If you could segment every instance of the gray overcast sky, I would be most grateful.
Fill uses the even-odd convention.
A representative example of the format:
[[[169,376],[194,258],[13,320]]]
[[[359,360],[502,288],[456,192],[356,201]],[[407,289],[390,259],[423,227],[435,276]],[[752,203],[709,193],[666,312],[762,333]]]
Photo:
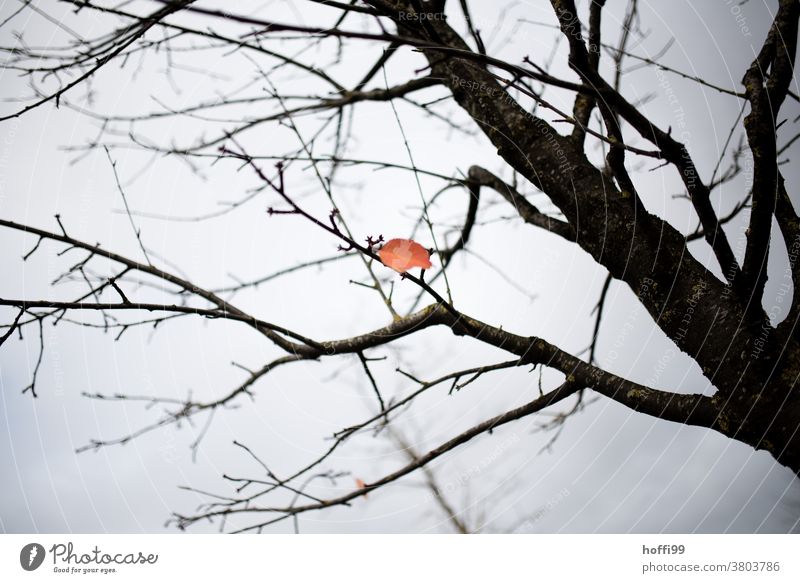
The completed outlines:
[[[118,437],[153,421],[159,412],[137,404],[99,403],[80,396],[82,392],[218,397],[245,377],[231,362],[255,368],[275,355],[263,339],[233,323],[183,318],[156,329],[131,329],[116,343],[111,334],[72,325],[46,326],[38,400],[19,393],[29,382],[38,352],[38,336],[32,330],[0,351],[0,532],[159,532],[172,510],[190,512],[203,498],[177,488],[180,484],[221,493],[230,491],[220,475],[255,476],[259,469],[231,440],[243,441],[284,475],[321,453],[331,433],[370,415],[374,402],[356,360],[342,359],[277,370],[257,384],[255,401],[216,415],[194,462],[189,447],[204,425],[162,428],[125,445],[77,455],[74,450],[94,438]],[[434,465],[446,495],[468,519],[488,532],[786,532],[799,530],[800,483],[771,457],[711,431],[654,420],[602,398],[571,419],[551,448],[541,451],[553,434],[533,431],[541,418],[526,418],[449,454]],[[47,105],[0,126],[0,216],[49,229],[57,228],[52,215],[59,212],[70,234],[137,258],[141,256],[104,153],[96,150],[85,156],[63,147],[84,145],[98,134],[98,122],[66,107]],[[475,230],[473,247],[528,293],[511,286],[475,256],[456,260],[449,276],[459,308],[481,319],[522,334],[539,335],[575,353],[585,348],[591,338],[591,314],[606,274],[586,254],[558,238],[517,223],[493,222]],[[177,265],[203,286],[214,287],[275,271],[297,262],[335,253],[336,242],[293,217],[266,217],[264,209],[275,202],[265,192],[237,211],[201,223],[137,217],[143,239],[159,265]],[[642,3],[641,22],[648,35],[633,51],[651,57],[674,37],[663,63],[734,89],[766,33],[776,3],[718,1]],[[167,78],[162,54],[104,70],[93,80],[91,100],[83,87],[67,94],[69,103],[119,115],[182,107],[253,81],[253,64],[238,54],[207,52],[201,57],[177,53],[177,69]],[[376,296],[348,282],[364,276],[358,261],[347,259],[328,268],[292,275],[236,297],[236,303],[258,315],[316,337],[339,338],[385,325],[387,313]],[[256,182],[230,164],[201,164],[196,173],[180,161],[126,147],[112,148],[131,206],[139,212],[182,217],[202,215],[244,195]],[[712,392],[696,365],[666,340],[626,287],[613,283],[601,334],[599,361],[607,370],[637,381],[680,392]],[[707,177],[739,112],[738,101],[661,71],[645,67],[628,75],[623,91],[630,99],[653,97],[642,107],[664,127],[686,122],[689,148]],[[415,405],[400,428],[420,452],[489,416],[528,400],[537,393],[538,375],[513,370],[484,377],[453,397],[442,386]],[[302,532],[450,532],[450,528],[415,475],[354,504],[301,517]],[[412,175],[388,170],[374,172],[358,167],[343,169],[335,195],[354,231],[407,236],[420,200]],[[389,359],[375,364],[376,375],[389,395],[406,395],[414,385],[394,371],[397,365],[430,379],[453,370],[503,360],[503,353],[441,331],[430,331],[374,353]],[[558,35],[549,2],[472,0],[473,11],[491,54],[515,62],[525,55],[543,63]],[[477,163],[498,172],[503,164],[481,134],[462,135],[402,104],[398,110],[418,165],[449,175]],[[36,239],[0,229],[0,297],[68,297],[79,285],[47,286],[79,253],[56,257],[59,246],[47,242],[27,263],[20,260]],[[389,104],[368,104],[357,110],[351,156],[407,163],[402,139]],[[363,436],[326,465],[369,481],[405,462],[390,440]],[[644,169],[637,175],[647,208],[688,232],[696,223],[686,204],[671,197],[680,190],[675,174]],[[330,21],[330,12],[298,0],[236,3],[238,11],[311,24]],[[168,118],[136,129],[154,143],[189,143],[204,131],[197,119]],[[4,47],[14,43],[10,32],[24,30],[27,43],[43,45],[60,39],[49,22],[26,12],[0,31]],[[379,47],[360,44],[331,72],[352,83],[377,59]],[[316,213],[326,213],[328,203],[309,169],[290,174],[291,186]],[[291,132],[269,125],[246,135],[247,143],[264,154],[291,146]],[[431,210],[436,219],[456,223],[464,213],[464,193],[453,191]],[[420,64],[419,57],[406,50],[386,69],[389,84],[407,79]],[[2,98],[29,96],[26,81],[9,70],[0,72]],[[721,189],[714,203],[727,210],[747,192],[744,176]],[[287,95],[302,92],[309,82],[298,74],[278,71],[273,82]],[[115,22],[83,14],[66,22],[87,34],[105,31]],[[615,40],[626,2],[609,0],[604,31]],[[786,253],[778,248],[770,267],[770,290],[780,285]],[[353,476],[320,488],[324,497],[353,489]],[[331,61],[330,44],[303,57],[319,64]],[[572,78],[561,49],[553,65],[558,74]],[[745,224],[742,220],[727,226],[735,249]],[[0,22],[18,8],[17,2],[0,2]],[[442,183],[423,178],[423,190],[429,198]],[[527,186],[532,201],[549,209],[544,195]],[[711,259],[702,240],[691,248],[698,258]],[[794,165],[787,172],[790,193],[799,179]],[[568,97],[553,92],[553,101],[570,108]],[[105,137],[111,144],[127,144],[126,135]],[[158,297],[156,291],[141,289],[139,298]],[[453,107],[447,113],[462,122],[466,118]],[[192,532],[216,529],[201,523]]]

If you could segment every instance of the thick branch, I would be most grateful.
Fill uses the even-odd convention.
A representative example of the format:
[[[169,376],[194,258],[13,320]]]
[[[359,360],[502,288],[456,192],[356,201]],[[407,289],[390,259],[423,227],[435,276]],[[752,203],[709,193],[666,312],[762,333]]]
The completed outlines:
[[[551,217],[543,213],[514,188],[489,171],[479,166],[472,166],[469,170],[469,178],[481,185],[490,187],[497,192],[511,204],[522,219],[529,224],[540,227],[569,240],[574,240],[575,236],[574,231],[569,223]]]
[[[778,199],[778,178],[776,134],[777,115],[784,100],[794,75],[794,63],[797,44],[798,20],[800,5],[797,0],[782,0],[774,21],[762,48],[743,77],[745,93],[752,110],[743,120],[754,163],[752,191],[752,207],[747,235],[747,244],[741,277],[735,282],[743,295],[750,298],[751,311],[760,311],[764,286],[767,278],[767,263],[772,225],[772,217],[775,212]]]
[[[639,108],[630,103],[617,91],[607,83],[591,65],[590,58],[582,39],[580,28],[576,15],[577,11],[573,0],[551,0],[562,29],[570,45],[570,65],[582,78],[584,82],[594,88],[600,93],[604,105],[621,116],[632,125],[642,137],[649,140],[660,148],[665,159],[676,167],[679,172],[706,234],[706,239],[714,251],[726,279],[731,283],[740,270],[726,236],[719,223],[710,200],[710,190],[702,181],[695,165],[684,144],[677,141],[668,133],[660,129],[642,114]]]
[[[592,0],[590,6],[589,32],[588,37],[589,44],[588,49],[589,56],[588,61],[590,67],[597,71],[599,67],[600,57],[602,12],[606,0]],[[572,134],[572,139],[579,143],[583,143],[586,133],[586,128],[589,124],[592,111],[596,102],[595,96],[590,93],[579,93],[576,97],[573,109],[573,116],[576,121]]]

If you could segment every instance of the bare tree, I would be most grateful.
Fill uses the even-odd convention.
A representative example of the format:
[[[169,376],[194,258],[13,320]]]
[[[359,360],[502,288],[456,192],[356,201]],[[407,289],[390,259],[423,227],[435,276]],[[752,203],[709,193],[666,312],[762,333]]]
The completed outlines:
[[[317,458],[288,475],[276,475],[256,452],[239,443],[262,467],[258,478],[225,478],[235,486],[235,494],[215,495],[194,514],[175,514],[173,523],[182,528],[201,520],[245,516],[250,531],[318,509],[347,504],[419,470],[457,532],[474,529],[456,517],[429,470],[430,462],[501,426],[550,409],[558,413],[543,425],[557,430],[595,394],[666,422],[704,427],[771,454],[781,464],[800,474],[800,337],[796,328],[800,314],[800,221],[782,176],[783,159],[796,139],[780,112],[785,100],[799,100],[792,90],[800,2],[781,0],[759,54],[743,69],[742,87],[722,87],[636,54],[630,44],[642,34],[636,0],[629,1],[618,37],[610,41],[602,37],[605,0],[592,0],[583,20],[573,0],[550,0],[565,51],[508,61],[492,57],[466,0],[307,0],[296,4],[320,4],[330,19],[317,25],[279,22],[189,0],[127,3],[69,0],[75,19],[95,13],[119,25],[89,39],[69,27],[65,14],[25,1],[1,26],[8,27],[29,11],[49,19],[70,39],[62,45],[28,46],[22,34],[3,50],[5,69],[27,76],[34,94],[0,119],[9,120],[46,104],[75,109],[99,121],[98,138],[71,148],[79,152],[103,149],[113,167],[116,148],[135,148],[181,160],[197,172],[245,172],[256,186],[218,214],[234,211],[253,200],[269,200],[267,221],[296,220],[329,236],[340,251],[255,279],[210,290],[178,274],[146,247],[118,176],[116,182],[142,253],[138,260],[71,236],[66,216],[53,230],[1,219],[1,227],[34,239],[30,257],[44,242],[79,258],[59,279],[83,281],[85,292],[69,299],[2,298],[0,305],[10,307],[0,344],[30,329],[41,338],[44,324],[69,322],[116,331],[117,339],[132,327],[161,324],[187,316],[232,320],[259,333],[279,354],[212,401],[153,396],[90,394],[91,399],[136,400],[165,407],[166,413],[130,436],[92,441],[85,450],[127,442],[145,432],[199,417],[211,420],[215,411],[247,399],[273,370],[318,360],[354,357],[375,396],[374,415],[340,430]],[[588,351],[574,355],[525,329],[511,333],[514,323],[487,324],[462,311],[448,276],[457,255],[472,255],[471,235],[497,207],[506,221],[519,220],[578,246],[607,271]],[[387,308],[387,325],[356,336],[335,339],[313,338],[236,306],[235,294],[308,267],[334,267],[344,259],[361,262],[366,285]],[[98,113],[79,93],[113,63],[127,67],[142,54],[161,51],[170,63],[173,55],[209,51],[240,55],[253,65],[245,90],[205,97],[190,107],[132,115]],[[674,392],[636,383],[604,370],[595,357],[606,295],[612,282],[622,282],[676,347],[696,361],[715,391],[712,396]],[[427,451],[415,451],[395,428],[396,421],[425,391],[458,391],[479,378],[513,366],[555,370],[564,379],[528,403],[489,418]],[[495,148],[505,168],[495,172],[469,161],[448,175],[426,169],[406,142],[408,164],[347,157],[352,117],[365,102],[385,102],[403,132],[398,106],[408,107],[457,134],[480,132]],[[417,177],[421,206],[414,233],[431,244],[432,269],[398,276],[383,265],[379,254],[385,233],[354,231],[338,202],[341,171],[351,167],[409,172]],[[700,170],[680,136],[623,95],[626,62],[688,79],[742,105],[717,168]],[[505,360],[459,370],[434,379],[398,368],[413,388],[402,398],[387,400],[373,371],[374,351],[437,326],[509,353]],[[354,436],[370,431],[389,436],[407,452],[406,465],[333,499],[315,498],[308,485],[342,476],[324,463]],[[637,185],[643,162],[662,173],[678,173],[684,189],[674,205],[690,205],[699,225],[686,233],[645,209]],[[777,244],[786,246],[794,288],[788,318],[774,324],[763,306],[768,256]],[[147,121],[189,118],[204,129],[190,146],[162,145],[138,130]],[[750,152],[754,172],[747,191],[722,210],[711,193],[742,174],[741,157]],[[455,226],[433,216],[432,208],[443,193],[456,189],[466,194],[462,221]],[[292,151],[263,151],[264,129],[279,126],[297,139]],[[723,227],[739,216],[750,221],[743,256],[738,258]],[[408,69],[388,72],[400,53],[411,54],[418,66],[403,83],[388,83]],[[143,285],[158,288],[173,301],[145,303],[136,298]],[[694,257],[689,244],[706,245],[713,253],[713,266]],[[554,60],[566,57],[574,76],[565,79],[552,73]],[[356,81],[335,78],[341,62],[363,71]],[[23,392],[35,397],[44,344],[32,380]],[[534,205],[526,192],[544,193],[553,209]],[[296,177],[314,178],[313,193],[297,191]],[[306,60],[311,48],[325,54],[325,65]],[[440,181],[436,194],[424,190],[419,179]],[[231,106],[249,113],[228,119]],[[572,111],[557,106],[569,95]],[[497,273],[513,285],[513,274]]]

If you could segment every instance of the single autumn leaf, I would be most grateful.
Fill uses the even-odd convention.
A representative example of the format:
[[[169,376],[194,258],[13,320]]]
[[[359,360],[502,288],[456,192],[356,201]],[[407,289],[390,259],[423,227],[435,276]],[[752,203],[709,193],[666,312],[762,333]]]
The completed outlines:
[[[359,489],[363,489],[365,488],[367,484],[363,480],[359,478],[355,478],[356,487]],[[367,498],[367,494],[366,491],[363,495],[364,498]]]
[[[392,269],[400,273],[404,273],[413,268],[429,269],[431,267],[430,254],[428,250],[418,243],[412,240],[404,239],[391,239],[385,243],[378,253],[383,264]]]

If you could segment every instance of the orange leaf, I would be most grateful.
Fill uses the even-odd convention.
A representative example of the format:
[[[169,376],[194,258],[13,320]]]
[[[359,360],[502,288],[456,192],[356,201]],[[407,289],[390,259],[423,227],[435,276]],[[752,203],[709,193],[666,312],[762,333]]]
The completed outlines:
[[[359,478],[355,478],[355,483],[357,488],[360,489],[364,489],[367,485],[363,480]],[[364,493],[363,495],[366,499],[367,495],[368,494]]]
[[[392,269],[400,273],[404,273],[415,267],[423,269],[428,269],[431,267],[430,254],[423,246],[413,240],[403,239],[392,239],[385,243],[378,253],[383,264]]]

